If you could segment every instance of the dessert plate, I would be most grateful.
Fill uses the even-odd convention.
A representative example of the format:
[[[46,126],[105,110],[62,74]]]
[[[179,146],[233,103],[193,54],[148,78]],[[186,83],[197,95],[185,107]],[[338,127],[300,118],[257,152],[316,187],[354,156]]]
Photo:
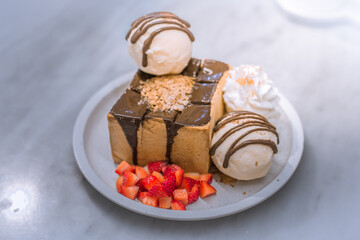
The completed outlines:
[[[118,176],[114,171],[118,165],[112,161],[107,124],[107,113],[125,90],[133,76],[134,71],[119,77],[102,88],[88,101],[81,111],[76,121],[73,134],[73,149],[78,166],[85,177],[93,187],[110,200],[123,207],[138,213],[158,218],[174,220],[202,220],[222,217],[246,210],[264,201],[280,189],[290,178],[299,164],[303,150],[304,138],[302,124],[295,110],[286,98],[280,94],[280,107],[281,117],[272,123],[277,127],[280,137],[279,152],[275,156],[270,170],[267,176],[261,179],[249,181],[238,181],[226,184],[219,181],[220,176],[215,173],[213,185],[217,190],[217,194],[204,199],[200,199],[196,202],[187,206],[187,211],[175,211],[147,206],[135,200],[131,200],[118,193],[115,184]]]

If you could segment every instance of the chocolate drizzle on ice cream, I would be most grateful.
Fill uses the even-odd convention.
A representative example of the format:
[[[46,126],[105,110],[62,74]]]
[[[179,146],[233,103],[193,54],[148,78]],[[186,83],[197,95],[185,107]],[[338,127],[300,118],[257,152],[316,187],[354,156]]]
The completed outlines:
[[[146,15],[136,20],[132,25],[129,31],[126,36],[126,40],[130,39],[132,44],[136,43],[139,39],[142,36],[152,27],[156,25],[165,25],[152,31],[144,42],[142,50],[142,66],[145,67],[148,65],[147,52],[149,50],[153,40],[157,35],[164,31],[171,30],[177,30],[186,33],[191,41],[194,41],[195,39],[193,35],[189,30],[190,24],[184,20],[169,12],[155,12]]]
[[[229,164],[230,157],[236,152],[241,149],[249,145],[255,144],[259,144],[268,146],[272,149],[275,154],[278,152],[277,145],[279,142],[279,136],[275,128],[267,119],[260,115],[252,112],[246,111],[238,111],[225,114],[218,122],[214,130],[215,133],[225,126],[230,123],[236,123],[231,128],[224,132],[218,140],[214,142],[210,150],[210,154],[211,156],[215,155],[216,151],[221,144],[230,136],[239,132],[245,129],[245,130],[241,135],[237,136],[226,152],[223,163],[223,168],[228,168]],[[268,132],[273,134],[277,137],[277,142],[275,142],[271,139],[249,139],[242,141],[244,138],[254,132]]]

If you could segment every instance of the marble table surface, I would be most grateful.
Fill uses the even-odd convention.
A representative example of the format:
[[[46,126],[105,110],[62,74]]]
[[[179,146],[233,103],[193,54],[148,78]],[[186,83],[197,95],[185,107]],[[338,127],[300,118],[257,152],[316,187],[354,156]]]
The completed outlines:
[[[360,239],[360,207],[360,106],[360,26],[341,22],[333,24],[312,24],[293,19],[280,10],[273,1],[125,1],[111,0],[107,1],[39,0],[20,1],[2,0],[0,10],[0,160],[0,239],[195,239]],[[160,220],[136,214],[112,203],[96,191],[85,179],[76,164],[72,149],[72,133],[75,120],[84,103],[100,88],[118,76],[130,71],[135,71],[136,66],[127,53],[124,37],[132,20],[146,13],[161,10],[168,10],[176,13],[191,23],[196,40],[193,46],[193,55],[201,58],[206,57],[225,61],[234,66],[249,63],[261,65],[278,87],[296,108],[303,123],[305,135],[305,146],[301,163],[290,181],[275,195],[261,204],[244,212],[219,219],[195,222],[180,222]]]

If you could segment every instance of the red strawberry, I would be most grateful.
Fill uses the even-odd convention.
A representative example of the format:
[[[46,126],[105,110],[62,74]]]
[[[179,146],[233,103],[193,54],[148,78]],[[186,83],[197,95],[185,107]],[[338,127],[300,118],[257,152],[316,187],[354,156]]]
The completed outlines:
[[[148,190],[142,185],[142,180],[139,180],[136,184],[136,186],[140,187],[139,188],[139,192],[143,192]]]
[[[190,204],[197,201],[199,197],[199,185],[195,184],[192,188],[191,190],[188,194],[188,204]]]
[[[135,186],[135,185],[139,179],[138,176],[131,172],[126,172],[125,174],[124,172],[123,179],[123,185],[126,186]]]
[[[160,184],[158,185],[154,185],[149,191],[149,196],[152,197],[166,197],[167,195],[167,194],[164,190]]]
[[[121,186],[123,182],[123,176],[120,175],[117,180],[116,183],[116,187],[118,192],[121,193]]]
[[[150,162],[148,165],[148,169],[150,174],[154,171],[160,172],[164,166],[165,167],[167,165],[167,161],[157,161],[155,162]]]
[[[200,178],[200,174],[196,172],[186,172],[188,173],[184,173],[184,177],[187,177],[195,180],[199,180]]]
[[[167,165],[167,166],[162,168],[162,172],[164,173],[165,178],[172,174],[173,172],[174,174],[177,170],[181,170],[182,169],[178,166],[174,164],[169,164],[171,165]]]
[[[141,180],[141,182],[142,186],[146,188],[148,190],[149,190],[155,185],[159,185],[160,183],[157,179],[157,178],[151,175],[147,177],[146,178]]]
[[[199,181],[203,181],[209,184],[211,184],[213,176],[211,173],[206,173],[208,174],[201,174],[199,180]]]
[[[122,161],[118,166],[116,170],[115,171],[117,174],[122,175],[126,172],[131,171],[129,172],[133,172],[133,168],[128,162],[124,161]]]
[[[142,201],[143,204],[148,205],[154,207],[158,207],[158,198],[155,197],[145,196]]]
[[[196,182],[197,184],[197,181],[192,179],[193,178],[184,177],[182,183],[179,188],[184,189],[186,189],[189,193]]]
[[[176,187],[176,178],[174,174],[173,174],[169,176],[163,181],[165,182],[161,183],[162,186],[164,190],[167,194],[168,196],[172,196],[172,194]]]
[[[216,194],[216,189],[214,187],[207,183],[203,181],[200,181],[200,197],[203,198],[204,198],[210,195],[215,194]]]
[[[171,205],[172,197],[160,197],[159,200],[159,206],[160,208],[164,208],[166,209],[171,208]]]
[[[181,185],[184,173],[183,169],[178,166],[174,164],[171,164],[162,169],[163,173],[164,173],[164,177],[166,178],[172,174],[174,173],[176,178],[176,186],[180,186]]]
[[[173,191],[173,199],[176,200],[180,201],[180,202],[186,206],[187,204],[188,206],[188,194],[186,190],[187,189],[177,189]]]
[[[152,173],[153,177],[154,176],[158,179],[161,184],[164,180],[164,177],[160,172],[154,171]]]
[[[141,202],[143,202],[143,199],[150,194],[147,192],[139,192],[137,196],[138,200]]]
[[[139,187],[137,186],[132,186],[128,187],[123,185],[121,187],[121,191],[124,196],[133,200],[135,199],[138,193],[139,189]]]
[[[184,172],[181,168],[181,170],[175,172],[176,180],[176,185],[177,187],[181,185],[183,177]]]
[[[171,202],[171,206],[172,210],[186,210],[186,208],[180,201],[174,200]]]
[[[138,166],[135,166],[135,173],[138,177],[139,179],[143,179],[147,177],[148,175],[147,171],[142,167]]]

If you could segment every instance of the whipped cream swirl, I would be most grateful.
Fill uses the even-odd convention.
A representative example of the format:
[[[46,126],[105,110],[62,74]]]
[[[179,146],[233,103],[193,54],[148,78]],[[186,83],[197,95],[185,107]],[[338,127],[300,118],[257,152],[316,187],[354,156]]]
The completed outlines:
[[[230,71],[223,90],[223,98],[228,112],[243,110],[251,111],[262,115],[268,118],[278,118],[280,115],[278,108],[279,97],[277,88],[273,87],[273,83],[263,71],[261,67],[254,65],[242,65],[239,67],[235,68]]]

